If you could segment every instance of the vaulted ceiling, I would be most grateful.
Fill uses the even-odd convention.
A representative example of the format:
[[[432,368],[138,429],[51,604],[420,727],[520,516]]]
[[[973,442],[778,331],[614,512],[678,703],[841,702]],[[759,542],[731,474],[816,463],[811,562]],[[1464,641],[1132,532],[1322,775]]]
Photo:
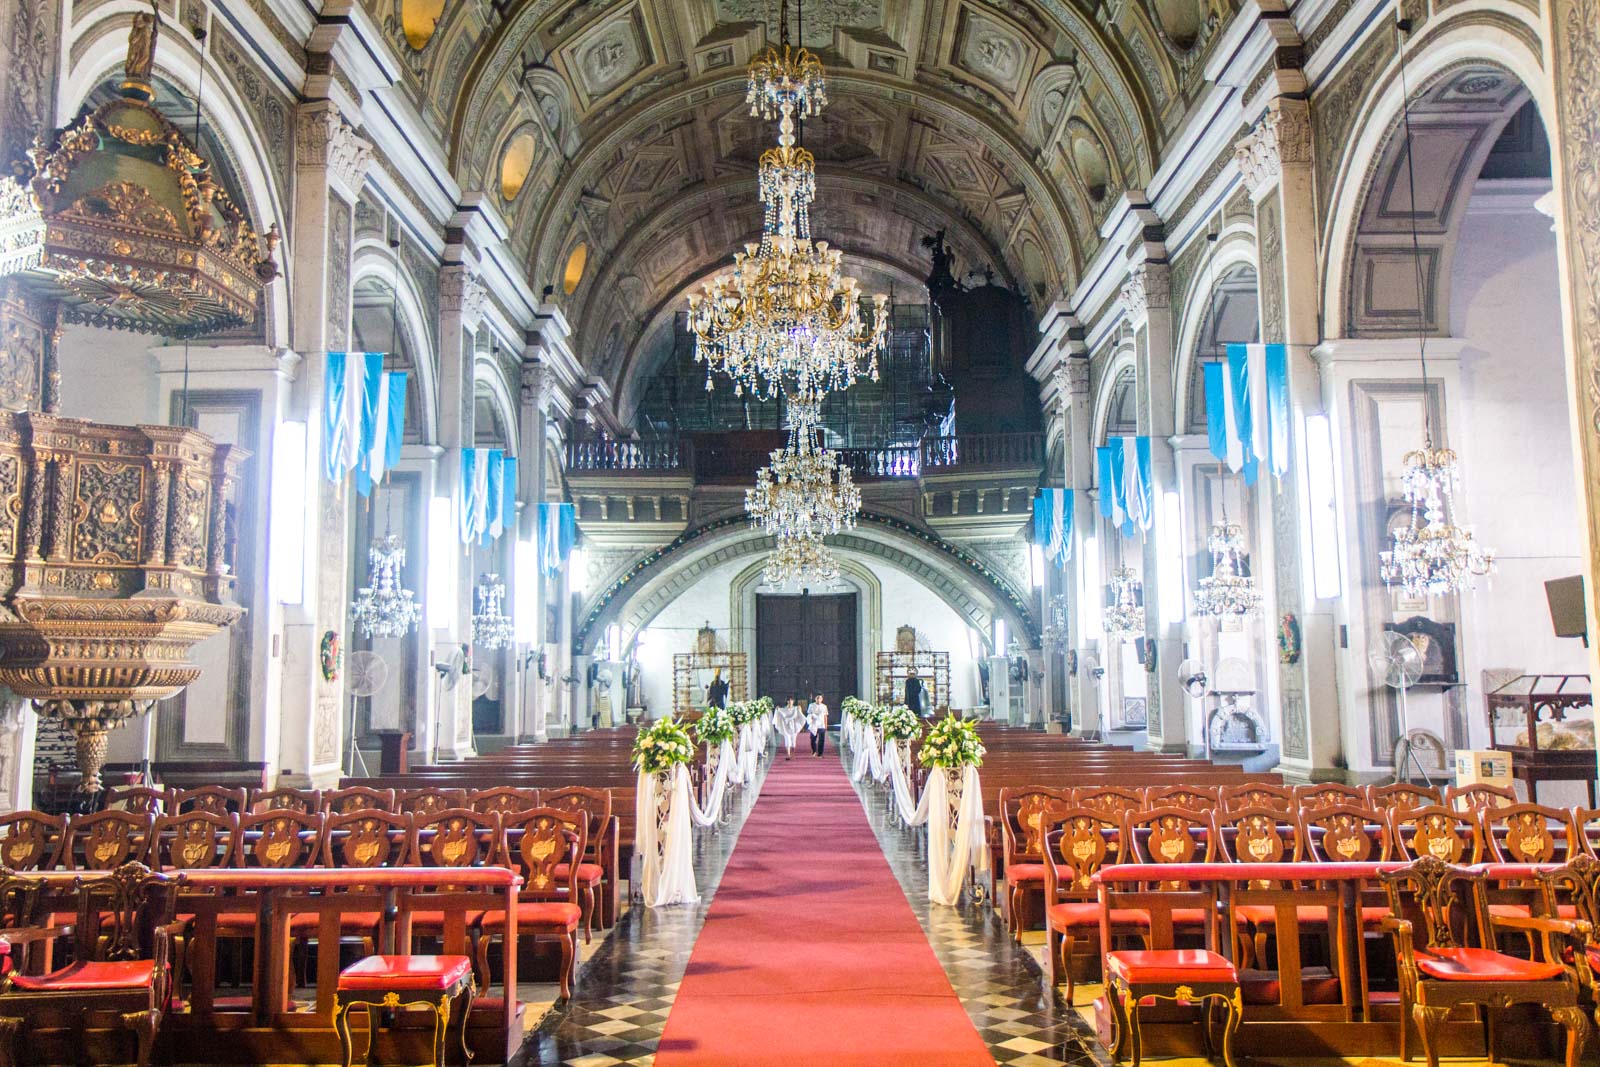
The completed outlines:
[[[421,114],[437,127],[460,185],[492,196],[511,225],[511,241],[536,291],[552,285],[576,330],[585,362],[617,387],[643,363],[638,353],[686,292],[760,232],[754,177],[756,156],[776,138],[772,124],[752,119],[744,102],[745,68],[751,56],[777,40],[776,0],[366,0],[409,63],[408,87]],[[1040,305],[1069,289],[1098,241],[1098,226],[1120,191],[1147,181],[1162,143],[1198,88],[1199,66],[1233,0],[812,0],[804,6],[803,40],[828,66],[830,104],[802,135],[820,165],[814,233],[889,276],[921,278],[928,268],[921,237],[944,228],[962,269],[989,268]]]

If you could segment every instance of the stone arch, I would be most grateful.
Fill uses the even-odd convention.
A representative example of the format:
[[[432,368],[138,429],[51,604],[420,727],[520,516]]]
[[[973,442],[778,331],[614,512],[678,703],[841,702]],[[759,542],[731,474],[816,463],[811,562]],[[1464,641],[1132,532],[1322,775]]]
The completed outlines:
[[[864,513],[855,532],[830,538],[830,543],[848,552],[879,558],[922,582],[970,623],[987,644],[994,614],[1001,612],[1012,631],[1036,643],[1039,629],[1026,600],[988,565],[941,538],[896,518]],[[576,649],[591,651],[611,622],[622,626],[625,643],[669,602],[690,588],[706,570],[721,563],[770,551],[771,539],[750,529],[744,515],[732,515],[686,532],[670,543],[640,558],[589,604],[574,639]]]
[[[1173,381],[1174,385],[1174,424],[1180,434],[1193,432],[1189,414],[1195,401],[1192,388],[1201,349],[1213,327],[1211,309],[1213,292],[1227,286],[1230,275],[1248,271],[1252,278],[1258,277],[1257,252],[1253,228],[1235,225],[1222,230],[1213,255],[1197,267],[1186,293],[1180,294],[1181,304],[1178,341],[1174,353]]]
[[[363,281],[376,280],[392,291],[398,282],[399,313],[397,319],[415,356],[411,369],[416,377],[411,387],[417,389],[422,424],[417,428],[425,445],[438,441],[438,404],[437,357],[432,338],[424,327],[429,318],[423,298],[415,279],[389,248],[377,241],[367,239],[358,242],[354,252],[352,270],[352,293],[356,292]]]
[[[518,436],[517,405],[500,365],[491,352],[477,351],[474,355],[473,383],[475,401],[480,391],[485,393],[502,428],[504,438],[501,444],[509,455],[518,455]]]
[[[1137,389],[1137,374],[1136,353],[1131,339],[1120,340],[1108,358],[1097,387],[1091,422],[1091,445],[1099,445],[1105,442],[1120,389],[1128,387],[1124,384],[1132,377],[1132,387]]]
[[[874,653],[881,647],[882,591],[881,582],[872,570],[850,555],[835,553],[843,581],[853,587],[861,599],[861,617],[864,621],[857,638],[858,682],[862,693],[868,692],[871,667],[875,660]],[[761,583],[766,560],[764,555],[741,570],[729,584],[731,648],[747,652],[750,681],[753,687],[759,667],[755,649],[743,646],[747,619],[752,617],[758,587]]]
[[[1371,80],[1374,87],[1356,106],[1362,118],[1344,142],[1348,146],[1334,173],[1322,244],[1326,250],[1322,264],[1324,332],[1329,337],[1353,336],[1360,328],[1351,323],[1351,282],[1363,215],[1387,153],[1392,152],[1402,113],[1399,59],[1394,57]],[[1498,70],[1515,79],[1534,105],[1547,131],[1554,112],[1540,48],[1540,27],[1518,4],[1492,0],[1485,6],[1454,16],[1431,19],[1407,48],[1407,83],[1418,88],[1412,97],[1438,90],[1446,79],[1474,67]],[[1436,282],[1432,287],[1430,322],[1437,322],[1441,301],[1447,312],[1447,296]],[[1431,271],[1436,279],[1448,275],[1446,255],[1438,255]],[[1416,315],[1414,307],[1407,312],[1405,330],[1415,333]],[[1419,190],[1425,187],[1426,177],[1419,175]],[[1513,108],[1500,118],[1503,127]]]

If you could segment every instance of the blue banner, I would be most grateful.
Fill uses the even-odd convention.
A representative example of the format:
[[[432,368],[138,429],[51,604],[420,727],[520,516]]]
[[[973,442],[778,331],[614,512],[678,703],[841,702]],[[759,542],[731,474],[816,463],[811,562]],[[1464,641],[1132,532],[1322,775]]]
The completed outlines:
[[[1039,545],[1046,561],[1064,570],[1072,557],[1073,491],[1051,488],[1041,488],[1033,502],[1033,521],[1034,543]]]

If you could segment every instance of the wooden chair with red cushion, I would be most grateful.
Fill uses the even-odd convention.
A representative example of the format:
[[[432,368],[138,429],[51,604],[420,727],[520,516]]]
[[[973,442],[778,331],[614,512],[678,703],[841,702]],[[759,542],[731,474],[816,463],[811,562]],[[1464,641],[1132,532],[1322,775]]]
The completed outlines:
[[[517,899],[517,940],[556,940],[561,949],[560,997],[569,998],[578,948],[577,936],[584,912],[576,902],[579,893],[578,868],[586,840],[588,821],[583,813],[552,807],[542,807],[501,817],[501,830],[496,863],[520,873],[524,882]],[[484,935],[479,942],[479,971],[489,974],[487,953],[492,936],[505,930],[504,911],[488,911],[479,922]]]
[[[1150,808],[1167,806],[1177,807],[1199,812],[1215,811],[1220,805],[1220,788],[1215,786],[1174,785],[1165,787],[1155,786],[1148,787],[1145,792],[1145,805]]]
[[[1369,800],[1367,787],[1356,787],[1335,783],[1321,783],[1313,785],[1296,786],[1293,793],[1299,810],[1315,809],[1333,806],[1366,806]]]
[[[495,813],[506,814],[530,809],[540,806],[540,791],[535,788],[501,786],[470,791],[467,804],[472,810],[482,813]]]
[[[252,814],[260,814],[271,811],[286,810],[307,813],[314,813],[322,809],[322,794],[320,790],[284,787],[275,789],[252,791],[248,811]]]
[[[1571,855],[1563,866],[1538,872],[1537,878],[1545,895],[1544,913],[1573,921],[1579,935],[1584,940],[1584,950],[1576,968],[1580,984],[1586,993],[1589,1007],[1600,1023],[1600,861],[1586,853]]]
[[[1446,786],[1443,796],[1443,806],[1460,811],[1480,811],[1485,808],[1510,806],[1519,802],[1514,787],[1480,783],[1463,786]]]
[[[347,814],[362,810],[396,811],[396,795],[394,789],[378,789],[360,786],[343,788],[323,791],[321,801],[324,810],[331,814]]]
[[[1393,939],[1399,974],[1402,1009],[1401,1059],[1408,1060],[1406,1017],[1415,1021],[1429,1067],[1438,1067],[1439,1028],[1457,1006],[1471,1004],[1484,1013],[1487,1059],[1495,1061],[1493,1011],[1516,1004],[1544,1005],[1567,1032],[1565,1067],[1578,1067],[1587,1024],[1580,1007],[1577,970],[1564,964],[1557,940],[1577,941],[1575,924],[1557,919],[1524,919],[1539,929],[1543,951],[1526,960],[1485,946],[1495,945],[1495,922],[1488,917],[1484,872],[1465,869],[1427,854],[1404,868],[1379,874],[1389,896],[1392,915],[1385,925]]]
[[[354,1052],[349,1020],[351,1009],[365,1008],[369,1024],[368,1065],[376,1065],[375,1049],[381,1009],[424,1007],[434,1011],[433,1065],[444,1067],[449,1023],[453,1003],[460,1003],[460,1042],[465,1066],[473,1057],[467,1041],[467,1029],[476,989],[468,956],[376,955],[365,957],[341,971],[336,988],[333,1023],[340,1040],[343,1067],[352,1067]]]
[[[1397,859],[1412,860],[1427,856],[1452,864],[1477,864],[1487,859],[1480,820],[1475,812],[1456,810],[1442,806],[1428,806],[1408,809],[1394,809],[1389,812],[1390,823]]]
[[[247,791],[243,788],[232,788],[221,786],[200,786],[191,788],[178,789],[174,791],[169,810],[178,813],[193,811],[202,811],[220,815],[241,813],[247,809]]]
[[[998,796],[1003,847],[1004,878],[1007,891],[1002,901],[1003,917],[1014,938],[1019,939],[1024,922],[1026,898],[1029,893],[1044,893],[1045,871],[1042,828],[1052,817],[1052,812],[1069,806],[1069,790],[1028,786],[1002,788]]]
[[[1418,786],[1407,782],[1368,787],[1369,806],[1383,812],[1441,805],[1442,799],[1440,791],[1433,786]]]
[[[1042,848],[1047,860],[1043,863],[1047,944],[1046,954],[1047,972],[1053,989],[1065,974],[1068,1004],[1073,1003],[1075,980],[1074,958],[1079,941],[1098,944],[1101,933],[1101,917],[1093,876],[1102,867],[1126,852],[1121,846],[1122,816],[1084,807],[1051,808],[1045,810]],[[1143,937],[1148,927],[1148,917],[1143,911],[1125,910],[1111,915],[1112,938]]]
[[[1272,807],[1245,807],[1215,813],[1218,848],[1224,858],[1239,863],[1299,863],[1305,859],[1304,843],[1297,817]],[[1243,883],[1232,897],[1235,939],[1243,951],[1236,956],[1247,966],[1269,967],[1269,941],[1276,932],[1278,913],[1274,898],[1284,889],[1294,889],[1296,884],[1261,880]],[[1307,903],[1295,912],[1299,926],[1328,927],[1329,911],[1326,903]]]
[[[1293,787],[1251,782],[1236,786],[1224,786],[1221,791],[1221,810],[1228,811],[1250,808],[1267,808],[1280,812],[1291,813],[1299,809]]]
[[[63,865],[69,869],[81,871],[105,871],[115,869],[125,864],[142,862],[145,857],[154,820],[152,814],[121,811],[104,811],[90,815],[69,817],[61,856]]]
[[[1211,814],[1168,807],[1146,810],[1125,816],[1123,839],[1127,844],[1128,859],[1119,861],[1163,865],[1175,865],[1217,862],[1220,855],[1216,846],[1216,834]],[[1217,940],[1212,936],[1217,913],[1192,907],[1180,907],[1167,911],[1170,919],[1180,933],[1191,936],[1204,936],[1208,944]],[[1176,892],[1189,889],[1185,884],[1162,873],[1152,872],[1152,881],[1160,881],[1160,887]]]
[[[42,975],[28,975],[11,968],[0,979],[0,1041],[5,1041],[7,1062],[15,1062],[14,1044],[25,1026],[69,1028],[80,1033],[98,1021],[130,1030],[137,1036],[137,1067],[146,1067],[171,989],[170,942],[175,932],[173,882],[138,863],[129,863],[108,872],[79,877],[74,885],[77,909],[72,940],[75,958],[66,966]]]
[[[497,854],[501,819],[499,813],[481,813],[465,808],[451,808],[424,815],[415,815],[414,852],[411,862],[419,866],[457,868],[493,866]],[[445,937],[447,922],[451,921],[451,913],[425,909],[412,909],[410,916],[412,938]],[[476,927],[481,915],[458,914],[469,929],[462,932],[474,938],[479,936]],[[488,974],[480,974],[481,984],[488,986]],[[438,886],[429,888],[445,889],[449,886]]]
[[[405,866],[414,851],[414,819],[413,815],[375,810],[359,810],[345,815],[329,815],[325,818],[321,851],[321,866],[331,869],[370,869]],[[384,915],[378,912],[356,910],[344,913],[340,918],[340,937],[359,938],[368,953],[373,950]],[[351,892],[367,893],[362,887],[351,887]]]
[[[1309,859],[1321,863],[1360,862],[1382,863],[1392,861],[1395,855],[1394,840],[1388,819],[1376,808],[1353,805],[1332,805],[1321,808],[1300,810],[1302,837]],[[1358,912],[1364,930],[1374,930],[1390,915],[1386,891],[1375,882],[1362,882],[1357,891]],[[1364,952],[1360,960],[1365,967]]]
[[[61,860],[66,832],[66,817],[37,811],[22,810],[0,816],[0,866],[15,871],[53,870]]]
[[[276,870],[316,868],[320,864],[326,816],[321,812],[301,812],[286,807],[240,817],[236,834],[233,862],[234,868]],[[254,940],[257,928],[257,912],[253,904],[246,909],[221,913],[218,918],[218,936],[230,940],[236,950],[242,940]],[[303,938],[315,935],[319,918],[315,912],[300,912],[290,915],[292,953],[301,946]]]
[[[608,901],[613,894],[610,886],[617,876],[614,867],[615,847],[611,790],[569,786],[542,792],[542,806],[553,807],[585,815],[587,819],[586,845],[576,873],[584,910],[583,923],[585,942],[590,944],[597,906],[603,889]],[[602,916],[602,925],[610,925],[614,917]],[[565,879],[566,871],[557,871],[557,877]]]
[[[1116,1025],[1112,1054],[1114,1064],[1131,1048],[1133,1064],[1138,1067],[1142,1060],[1141,1011],[1158,1008],[1169,1011],[1162,1001],[1177,1007],[1196,1006],[1207,1057],[1211,1055],[1212,1013],[1219,1006],[1226,1013],[1220,1050],[1226,1067],[1233,1067],[1232,1040],[1241,1020],[1243,1004],[1236,966],[1220,952],[1214,924],[1207,924],[1204,948],[1177,948],[1174,934],[1182,927],[1174,912],[1215,914],[1218,902],[1216,887],[1208,873],[1176,860],[1169,862],[1171,878],[1158,885],[1139,882],[1102,882],[1098,888],[1102,915],[1102,944],[1110,948],[1114,917],[1119,913],[1141,913],[1149,917],[1148,945],[1142,949],[1109,949],[1105,954],[1106,998]],[[1169,836],[1170,817],[1158,814],[1154,833],[1158,855]]]

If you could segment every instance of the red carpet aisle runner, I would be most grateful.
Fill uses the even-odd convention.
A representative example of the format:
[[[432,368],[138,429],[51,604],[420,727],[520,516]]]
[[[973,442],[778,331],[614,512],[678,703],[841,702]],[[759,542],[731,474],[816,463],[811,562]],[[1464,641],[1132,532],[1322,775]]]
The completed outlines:
[[[995,1063],[954,992],[890,868],[836,754],[820,759],[797,753],[791,762],[778,757],[742,830],[693,952],[659,1045],[656,1067],[729,1064],[839,1065],[974,1065]]]

